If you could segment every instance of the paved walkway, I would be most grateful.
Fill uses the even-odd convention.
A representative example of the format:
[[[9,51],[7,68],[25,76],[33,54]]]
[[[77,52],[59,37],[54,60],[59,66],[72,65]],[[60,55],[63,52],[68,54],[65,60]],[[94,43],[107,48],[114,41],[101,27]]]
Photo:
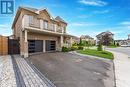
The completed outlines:
[[[55,87],[52,83],[39,72],[31,63],[30,64],[28,60],[28,62],[23,58],[19,57],[21,56],[16,55],[14,57],[13,55],[11,59],[11,56],[6,56],[0,57],[0,87]]]
[[[114,61],[115,69],[116,83],[116,86],[119,87],[130,87],[130,58],[128,58],[128,55],[121,53],[113,51],[110,51],[114,53],[114,57],[115,57]]]
[[[0,87],[16,87],[17,86],[16,83],[15,75],[13,69],[12,60],[10,56],[1,56],[0,59]]]

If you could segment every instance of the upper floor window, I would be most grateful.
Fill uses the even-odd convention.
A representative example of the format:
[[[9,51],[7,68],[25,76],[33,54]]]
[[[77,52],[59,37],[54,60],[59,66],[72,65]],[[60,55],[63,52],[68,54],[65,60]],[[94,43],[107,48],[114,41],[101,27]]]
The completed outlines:
[[[45,29],[48,29],[48,21],[44,20],[43,23]]]
[[[54,30],[56,31],[57,26],[58,25],[54,24]]]
[[[32,24],[33,24],[33,16],[29,16],[29,23]]]
[[[65,33],[65,27],[61,27],[62,32]]]

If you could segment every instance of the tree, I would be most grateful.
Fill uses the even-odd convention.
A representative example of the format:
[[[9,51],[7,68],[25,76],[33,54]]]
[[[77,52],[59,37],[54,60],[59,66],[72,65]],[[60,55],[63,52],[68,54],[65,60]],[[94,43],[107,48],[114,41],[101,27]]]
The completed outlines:
[[[106,34],[102,36],[102,44],[106,46],[108,46],[112,43],[113,39],[112,36],[111,38],[109,34]]]
[[[116,42],[114,40],[114,45],[116,45]]]
[[[101,41],[100,40],[97,48],[98,51],[102,51],[103,50]]]
[[[80,38],[79,46],[80,46],[84,45],[82,43],[82,39]]]
[[[119,46],[120,46],[118,42],[116,45]]]

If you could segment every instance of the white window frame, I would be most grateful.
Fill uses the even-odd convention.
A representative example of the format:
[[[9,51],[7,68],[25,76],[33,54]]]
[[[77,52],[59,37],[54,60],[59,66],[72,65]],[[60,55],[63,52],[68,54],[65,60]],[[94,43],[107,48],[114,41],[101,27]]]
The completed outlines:
[[[44,29],[48,29],[48,21],[44,20],[43,21]]]
[[[33,24],[34,18],[33,16],[29,15],[29,23],[32,24]]]
[[[54,31],[56,32],[57,25],[55,23],[54,26]]]

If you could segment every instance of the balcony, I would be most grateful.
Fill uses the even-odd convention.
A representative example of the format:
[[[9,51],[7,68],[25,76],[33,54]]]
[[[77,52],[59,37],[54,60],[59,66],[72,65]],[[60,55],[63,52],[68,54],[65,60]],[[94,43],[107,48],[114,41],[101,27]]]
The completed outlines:
[[[62,33],[60,34],[66,33],[62,27],[58,26],[56,27],[52,26],[52,24],[51,23],[47,23],[47,24],[46,28],[43,22],[43,20],[40,20],[35,18],[32,20],[31,21],[28,17],[28,19],[26,18],[24,21],[24,27],[29,27],[36,28],[41,30],[54,32],[57,33]],[[28,22],[26,21],[28,20]]]
[[[34,20],[29,22],[29,27],[39,28],[40,30],[40,21],[38,20]]]

